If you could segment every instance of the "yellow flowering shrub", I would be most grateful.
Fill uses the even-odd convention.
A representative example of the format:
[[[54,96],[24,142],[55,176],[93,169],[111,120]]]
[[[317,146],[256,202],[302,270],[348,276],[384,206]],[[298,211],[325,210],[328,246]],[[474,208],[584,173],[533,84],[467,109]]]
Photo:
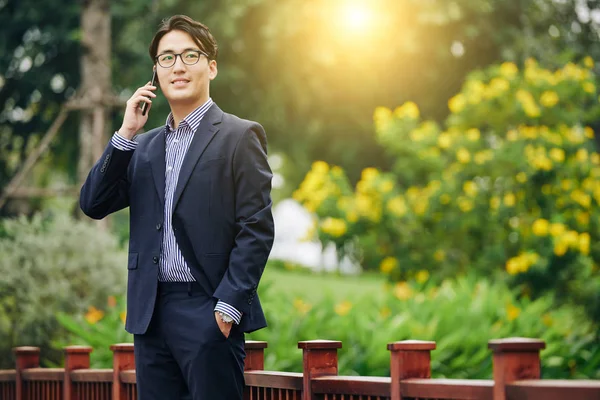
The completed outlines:
[[[550,288],[560,295],[569,294],[583,298],[600,290],[600,156],[593,141],[597,133],[587,124],[600,118],[596,77],[589,62],[567,64],[555,70],[546,69],[530,58],[523,66],[506,63],[470,73],[460,92],[448,100],[449,115],[443,125],[423,119],[417,105],[409,101],[393,110],[381,106],[374,111],[374,124],[378,142],[393,159],[391,172],[367,167],[353,190],[347,180],[326,189],[315,182],[315,175],[331,177],[325,171],[334,167],[324,164],[308,173],[299,190],[305,195],[296,197],[320,219],[322,235],[338,236],[337,244],[358,259],[365,269],[379,270],[393,281],[402,282],[424,276],[421,271],[429,271],[434,280],[471,270],[486,274],[503,274],[528,295],[534,296]],[[328,196],[336,199],[336,209],[319,207]],[[346,225],[334,221],[327,218],[345,219]]]

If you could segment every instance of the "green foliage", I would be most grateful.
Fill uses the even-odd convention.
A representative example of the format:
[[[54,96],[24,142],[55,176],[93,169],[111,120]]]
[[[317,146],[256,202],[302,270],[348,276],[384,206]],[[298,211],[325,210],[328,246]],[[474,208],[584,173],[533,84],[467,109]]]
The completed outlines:
[[[412,278],[427,270],[436,280],[473,269],[483,276],[507,275],[526,293],[535,296],[550,289],[560,298],[585,303],[594,320],[600,321],[600,245],[600,185],[600,155],[594,149],[594,130],[585,124],[599,115],[593,63],[588,57],[581,66],[570,63],[557,70],[544,69],[530,59],[522,70],[511,62],[472,73],[459,93],[449,100],[450,115],[443,128],[431,121],[422,121],[416,103],[406,103],[393,111],[383,107],[376,109],[374,116],[378,140],[394,160],[391,172],[383,173],[373,167],[365,169],[354,191],[350,193],[343,172],[322,162],[315,163],[294,196],[319,217],[317,232],[321,240],[334,242],[343,250],[353,251],[367,269],[378,268],[396,282]]]
[[[109,368],[113,361],[113,354],[110,349],[111,345],[119,343],[133,343],[133,336],[124,330],[126,311],[124,298],[110,296],[104,311],[91,305],[84,316],[78,315],[73,316],[62,312],[57,314],[57,319],[61,326],[70,333],[64,338],[51,343],[55,349],[61,349],[70,345],[87,345],[94,348],[90,368]]]
[[[268,341],[265,357],[265,370],[301,371],[301,353],[295,345],[295,341],[320,339],[341,340],[344,346],[339,353],[340,374],[385,376],[389,374],[389,353],[386,349],[387,343],[400,340],[412,339],[437,341],[437,348],[432,354],[432,372],[435,377],[490,379],[492,374],[491,354],[486,343],[492,339],[518,336],[540,338],[546,341],[547,349],[541,352],[544,378],[598,378],[600,369],[600,343],[595,335],[598,327],[586,321],[581,308],[569,306],[555,307],[551,297],[545,296],[533,301],[515,295],[505,284],[472,277],[463,277],[434,286],[431,282],[411,285],[399,283],[382,291],[384,296],[374,296],[366,291],[357,292],[343,301],[330,289],[325,296],[315,301],[309,296],[299,296],[282,291],[275,294],[276,284],[261,286],[260,295],[268,320],[269,328],[250,334],[249,339]]]
[[[123,292],[124,288],[126,258],[124,253],[117,248],[116,242],[110,235],[93,224],[77,221],[64,214],[58,214],[48,219],[36,214],[33,218],[4,219],[0,221],[0,286],[0,367],[12,367],[12,348],[21,345],[35,345],[41,347],[46,363],[56,363],[62,359],[62,353],[49,351],[51,341],[59,339],[64,332],[56,320],[56,313],[61,312],[72,314],[82,312],[91,304],[103,304],[110,294]]]
[[[435,340],[438,348],[432,353],[432,369],[435,377],[467,378],[492,378],[491,355],[486,343],[491,339],[517,336],[539,338],[546,341],[547,349],[541,352],[544,378],[600,378],[600,344],[595,336],[598,326],[586,321],[581,308],[571,306],[554,307],[550,296],[545,296],[533,301],[515,295],[505,284],[467,277],[445,281],[437,287],[430,281],[409,285],[403,282],[389,287],[367,279],[362,286],[358,285],[360,278],[302,274],[298,272],[270,271],[259,287],[259,294],[268,319],[269,327],[246,336],[248,340],[263,340],[269,342],[265,354],[265,370],[302,371],[302,357],[296,341],[320,339],[341,340],[344,346],[339,353],[340,374],[380,376],[389,375],[389,353],[386,349],[387,343],[404,339]],[[60,323],[72,333],[67,342],[93,346],[92,365],[99,368],[111,366],[110,344],[131,340],[123,328],[123,305],[113,301],[104,312],[93,308],[83,317],[59,316]],[[56,342],[57,349],[67,344]]]

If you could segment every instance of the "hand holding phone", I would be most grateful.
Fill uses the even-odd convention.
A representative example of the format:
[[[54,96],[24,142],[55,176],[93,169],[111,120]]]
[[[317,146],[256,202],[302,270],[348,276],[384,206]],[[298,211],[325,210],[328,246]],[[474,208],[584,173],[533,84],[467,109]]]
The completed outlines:
[[[148,103],[144,102],[142,102],[141,105],[142,115],[144,115],[145,117],[148,107]],[[151,82],[151,86],[155,86],[156,74],[156,69],[154,69],[152,78]]]
[[[122,125],[118,132],[123,138],[132,139],[139,130],[144,126],[148,119],[148,115],[147,114],[151,106],[152,100],[157,95],[153,92],[158,88],[154,86],[156,79],[156,71],[154,71],[152,81],[137,89],[128,101],[126,107]]]

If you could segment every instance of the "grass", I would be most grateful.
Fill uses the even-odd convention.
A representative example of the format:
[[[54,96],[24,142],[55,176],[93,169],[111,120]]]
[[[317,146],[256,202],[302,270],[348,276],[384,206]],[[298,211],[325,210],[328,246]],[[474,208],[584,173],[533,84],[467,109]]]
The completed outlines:
[[[383,294],[383,290],[385,278],[380,275],[366,273],[356,276],[348,276],[329,273],[315,273],[309,270],[299,269],[287,270],[274,265],[267,265],[261,281],[261,286],[271,286],[274,293],[280,292],[291,293],[298,297],[305,299],[311,299],[311,301],[318,301],[329,295],[337,300],[355,300],[364,296],[378,296]]]

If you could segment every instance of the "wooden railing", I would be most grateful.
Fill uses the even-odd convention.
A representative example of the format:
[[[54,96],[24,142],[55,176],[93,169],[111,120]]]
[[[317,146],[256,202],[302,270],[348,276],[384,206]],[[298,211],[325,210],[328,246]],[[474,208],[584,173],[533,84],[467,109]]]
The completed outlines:
[[[493,366],[493,380],[479,380],[431,379],[431,351],[435,349],[435,342],[415,341],[402,341],[389,344],[391,377],[338,376],[337,350],[342,347],[342,342],[320,340],[299,342],[298,347],[303,351],[303,373],[264,371],[264,353],[267,342],[246,341],[245,400],[446,400],[600,400],[600,380],[541,380],[540,352],[545,346],[544,342],[536,339],[513,338],[489,341],[488,347],[492,350]],[[137,398],[133,344],[119,344],[111,347],[113,355],[113,369],[90,369],[90,347],[72,346],[65,348],[65,368],[39,368],[39,349],[32,347],[15,348],[16,366],[14,370],[0,371],[0,400],[133,400]]]

